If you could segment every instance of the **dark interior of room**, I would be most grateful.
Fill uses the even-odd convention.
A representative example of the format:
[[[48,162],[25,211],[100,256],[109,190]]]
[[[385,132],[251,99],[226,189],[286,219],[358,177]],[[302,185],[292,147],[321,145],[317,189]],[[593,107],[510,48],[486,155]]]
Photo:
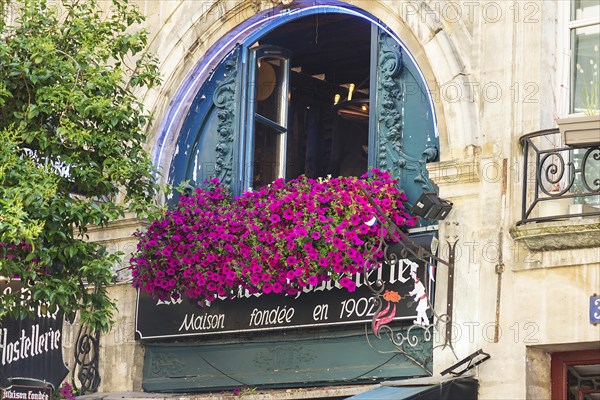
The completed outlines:
[[[371,24],[365,20],[342,14],[320,14],[301,18],[285,24],[270,32],[259,40],[258,45],[275,45],[291,51],[290,94],[288,121],[288,136],[286,160],[286,178],[291,179],[303,174],[312,178],[328,176],[361,176],[367,169]],[[255,170],[260,171],[269,169],[257,164],[277,162],[267,154],[274,143],[268,141],[268,135],[261,135],[258,128],[256,146],[263,146],[260,157],[255,156]],[[272,177],[255,173],[255,186],[270,182]],[[261,100],[259,95],[258,102],[268,103],[268,99]],[[352,100],[348,101],[350,91]]]

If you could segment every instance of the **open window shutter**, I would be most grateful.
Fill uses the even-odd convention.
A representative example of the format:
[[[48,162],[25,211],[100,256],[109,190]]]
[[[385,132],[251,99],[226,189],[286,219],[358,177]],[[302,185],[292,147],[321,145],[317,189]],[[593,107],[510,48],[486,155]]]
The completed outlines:
[[[196,187],[209,178],[217,177],[226,185],[232,185],[234,172],[234,145],[236,134],[236,119],[239,113],[239,101],[237,97],[239,46],[237,46],[215,69],[199,90],[191,105],[179,135],[174,157],[169,172],[169,182],[175,185],[188,180],[191,186]]]
[[[430,191],[434,189],[425,167],[426,163],[438,160],[439,150],[439,139],[436,134],[434,116],[426,86],[417,68],[408,55],[404,54],[398,41],[380,28],[373,26],[371,51],[371,72],[371,104],[375,104],[370,123],[370,143],[377,151],[371,151],[369,164],[388,171],[396,178],[407,195],[409,203],[413,204],[423,191]]]

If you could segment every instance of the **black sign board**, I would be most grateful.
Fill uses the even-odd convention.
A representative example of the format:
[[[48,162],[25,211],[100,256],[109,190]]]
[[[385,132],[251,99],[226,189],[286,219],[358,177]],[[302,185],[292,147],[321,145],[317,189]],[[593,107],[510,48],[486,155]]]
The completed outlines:
[[[188,299],[171,300],[166,302],[153,299],[149,294],[138,292],[138,300],[136,314],[136,332],[141,339],[151,339],[281,329],[331,325],[353,324],[371,321],[376,310],[374,304],[370,301],[372,294],[366,283],[367,278],[373,285],[379,278],[386,283],[386,290],[395,291],[401,296],[394,320],[412,320],[416,318],[418,301],[408,293],[415,288],[415,282],[410,274],[412,265],[417,264],[417,276],[425,286],[428,298],[432,301],[433,286],[426,263],[409,260],[399,260],[391,264],[385,264],[367,274],[358,274],[353,277],[357,287],[356,292],[349,292],[331,282],[323,283],[315,287],[310,286],[295,296],[275,294],[261,294],[253,295],[241,290],[235,299],[219,299],[207,305],[201,306]]]
[[[57,387],[68,374],[68,370],[64,363],[62,355],[62,335],[63,315],[60,311],[50,312],[44,305],[32,306],[34,307],[35,317],[18,320],[10,318],[3,318],[0,322],[0,377],[7,378],[31,379],[46,382]],[[0,281],[0,293],[20,292],[22,287],[20,280],[11,280],[10,282]],[[22,293],[23,302],[29,302],[27,293]]]
[[[2,400],[6,399],[9,400],[52,400],[52,387],[46,386],[30,386],[14,385],[9,387],[2,390]]]

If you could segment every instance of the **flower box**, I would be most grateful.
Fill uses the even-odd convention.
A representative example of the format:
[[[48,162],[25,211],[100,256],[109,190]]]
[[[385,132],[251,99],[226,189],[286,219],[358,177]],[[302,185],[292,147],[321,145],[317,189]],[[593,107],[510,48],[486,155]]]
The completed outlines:
[[[210,180],[207,188],[201,188],[181,197],[178,205],[151,224],[146,232],[138,232],[138,251],[130,261],[134,286],[161,299],[185,297],[200,301],[212,301],[216,298],[234,296],[241,287],[251,293],[278,293],[295,295],[307,286],[315,286],[331,279],[352,292],[357,286],[350,276],[364,271],[365,267],[377,267],[377,263],[371,264],[370,259],[383,257],[383,251],[377,246],[381,239],[393,242],[402,239],[394,233],[387,231],[376,219],[384,217],[399,226],[413,226],[417,220],[404,209],[405,195],[397,187],[398,182],[386,172],[375,169],[361,178],[345,177],[313,180],[302,176],[286,183],[282,178],[269,185],[234,198],[217,179]]]
[[[553,199],[544,201],[540,201],[539,206],[539,217],[566,217],[569,213],[569,207],[572,202],[572,198],[562,198],[558,197]]]
[[[600,144],[600,115],[591,115],[587,116],[578,116],[562,118],[557,119],[557,123],[561,134],[562,142],[566,145],[574,147],[586,147]]]

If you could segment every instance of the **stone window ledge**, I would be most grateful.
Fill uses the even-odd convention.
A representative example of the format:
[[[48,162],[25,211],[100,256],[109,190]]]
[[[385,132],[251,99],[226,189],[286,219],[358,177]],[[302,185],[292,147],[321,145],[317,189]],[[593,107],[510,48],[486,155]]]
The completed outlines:
[[[527,224],[511,228],[510,233],[513,239],[531,251],[545,251],[600,247],[600,218],[582,218],[575,219]]]

